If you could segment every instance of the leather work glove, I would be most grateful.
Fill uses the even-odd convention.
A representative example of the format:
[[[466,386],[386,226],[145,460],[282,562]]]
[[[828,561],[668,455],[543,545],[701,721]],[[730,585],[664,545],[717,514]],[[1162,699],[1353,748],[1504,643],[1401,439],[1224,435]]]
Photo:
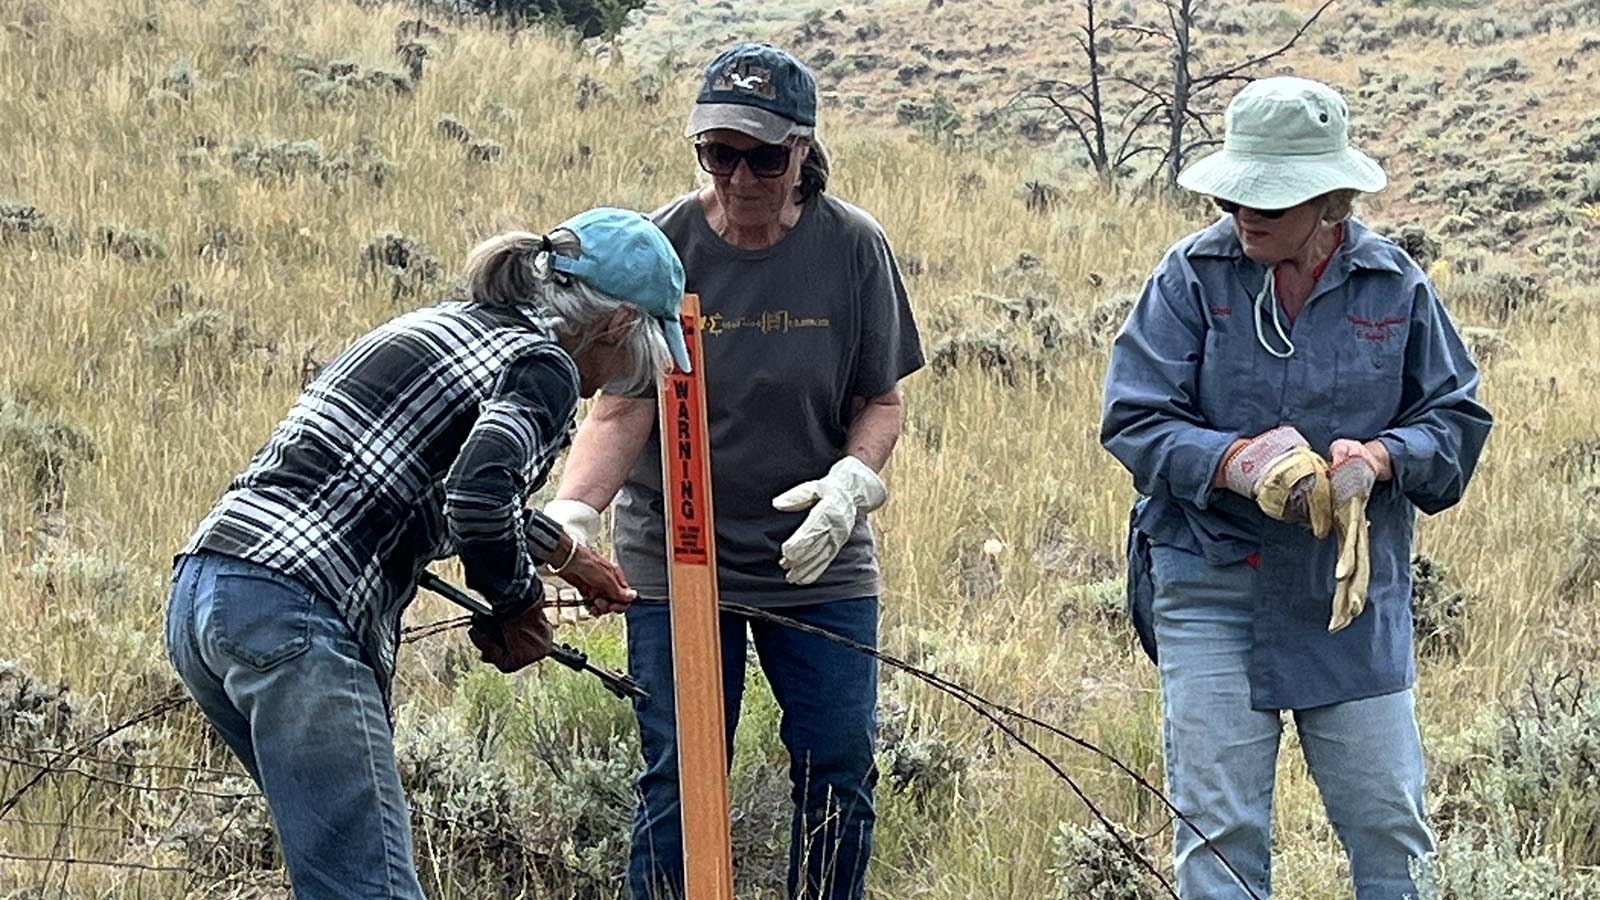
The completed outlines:
[[[1317,538],[1325,538],[1333,529],[1333,508],[1327,462],[1310,449],[1307,441],[1294,427],[1285,425],[1275,428],[1245,442],[1230,453],[1223,463],[1224,483],[1229,490],[1252,499],[1265,514],[1276,520],[1309,526]]]
[[[1366,508],[1376,477],[1374,469],[1361,456],[1351,456],[1332,469],[1331,483],[1336,525],[1339,541],[1339,554],[1335,569],[1336,586],[1333,598],[1329,632],[1336,632],[1344,628],[1360,615],[1366,606],[1370,576],[1369,522],[1366,515]]]
[[[575,542],[581,545],[591,545],[600,528],[600,512],[582,501],[567,499],[557,499],[549,502],[542,511],[545,516],[560,525]],[[557,600],[564,605],[544,607],[544,614],[552,625],[558,627],[594,618],[589,606],[572,602],[579,596],[575,590],[568,588],[559,588],[555,593]]]
[[[493,665],[503,673],[514,672],[534,663],[548,655],[552,648],[552,630],[543,610],[535,606],[505,620],[496,620],[476,615],[468,633],[469,639],[480,652],[482,660]]]
[[[886,487],[876,472],[855,456],[845,456],[831,467],[827,475],[820,479],[804,482],[781,493],[772,502],[776,509],[786,512],[810,511],[797,530],[782,544],[780,562],[789,583],[800,585],[813,583],[821,576],[847,541],[859,516],[877,509],[886,501]]]

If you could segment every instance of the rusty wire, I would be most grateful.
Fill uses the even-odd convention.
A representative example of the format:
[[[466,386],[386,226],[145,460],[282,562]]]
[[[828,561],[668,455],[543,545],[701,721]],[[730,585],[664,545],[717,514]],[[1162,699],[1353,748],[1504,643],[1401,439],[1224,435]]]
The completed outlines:
[[[769,611],[723,601],[722,611],[742,617],[760,619],[815,635],[870,656],[951,696],[991,724],[1001,735],[1041,761],[1058,778],[1062,780],[1123,851],[1146,872],[1173,898],[1179,897],[1171,883],[1152,862],[1133,846],[1064,767],[1022,734],[1015,722],[1040,728],[1102,758],[1155,798],[1171,813],[1168,821],[1179,821],[1192,828],[1252,899],[1261,899],[1203,831],[1177,808],[1166,794],[1112,754],[1089,741],[1016,708],[989,699],[961,685],[876,648]],[[123,770],[151,770],[209,776],[238,774],[210,767],[134,761],[97,755],[89,751],[117,733],[175,710],[189,702],[188,696],[177,692],[71,748],[55,751],[0,746],[0,762],[34,770],[33,776],[0,804],[0,821],[13,810],[27,792],[50,775],[71,775],[114,787],[143,792],[170,793],[236,801],[260,797],[259,791],[221,792],[186,784],[140,784],[91,772],[71,764],[76,761],[100,764]],[[199,876],[211,875],[195,868],[61,855],[34,855],[0,853],[0,858],[23,862],[108,867]],[[515,847],[524,854],[535,855],[535,851],[512,838],[413,805],[414,816],[471,831]],[[408,644],[471,624],[470,615],[405,628],[401,640]],[[87,830],[91,828],[66,822],[36,822],[13,818],[0,824]],[[4,754],[9,749],[52,756],[43,763]]]

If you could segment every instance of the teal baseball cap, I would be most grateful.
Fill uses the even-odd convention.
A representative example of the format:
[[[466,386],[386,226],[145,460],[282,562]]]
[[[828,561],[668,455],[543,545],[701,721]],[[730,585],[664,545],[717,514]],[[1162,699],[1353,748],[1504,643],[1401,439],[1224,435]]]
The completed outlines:
[[[691,368],[679,318],[686,279],[681,261],[665,234],[647,216],[632,210],[604,207],[587,210],[561,223],[556,229],[567,229],[577,236],[581,247],[577,258],[551,253],[551,267],[581,281],[597,291],[638,308],[659,320],[676,367],[687,374]]]
[[[768,45],[747,42],[736,45],[719,55],[704,71],[704,79],[686,128],[685,137],[694,137],[707,131],[725,129],[741,132],[767,143],[781,143],[792,136],[809,136],[814,132],[817,120],[817,84],[811,71],[791,54]]]

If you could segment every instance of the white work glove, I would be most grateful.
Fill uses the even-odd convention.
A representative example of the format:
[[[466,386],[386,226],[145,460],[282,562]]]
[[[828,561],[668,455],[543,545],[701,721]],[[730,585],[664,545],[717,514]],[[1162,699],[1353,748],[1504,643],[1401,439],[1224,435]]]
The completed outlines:
[[[557,499],[549,502],[542,511],[545,516],[561,526],[575,543],[589,547],[600,528],[600,512],[582,501],[566,499]],[[563,584],[551,592],[559,603],[574,604],[545,607],[543,611],[547,620],[555,627],[594,618],[587,606],[573,603],[580,598],[577,590]]]
[[[542,510],[543,515],[560,525],[575,542],[590,546],[600,527],[600,512],[582,501],[566,499],[557,499],[549,502]]]
[[[783,492],[771,501],[776,509],[786,512],[810,511],[797,530],[782,544],[780,564],[789,583],[800,585],[813,583],[821,576],[848,540],[859,516],[879,508],[887,498],[886,487],[876,472],[856,457],[846,456],[834,464],[824,478],[802,483]]]

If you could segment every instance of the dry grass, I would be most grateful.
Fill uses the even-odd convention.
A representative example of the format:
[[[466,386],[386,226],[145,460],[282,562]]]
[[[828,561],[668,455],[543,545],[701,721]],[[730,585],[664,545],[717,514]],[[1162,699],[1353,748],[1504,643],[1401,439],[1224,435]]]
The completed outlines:
[[[303,369],[416,299],[360,274],[363,249],[389,231],[421,243],[454,272],[473,242],[507,225],[546,226],[592,204],[651,208],[693,185],[696,171],[679,135],[683,91],[649,104],[632,71],[554,42],[465,27],[446,28],[416,85],[335,90],[302,72],[347,59],[367,69],[405,70],[393,47],[404,10],[309,0],[279,3],[25,2],[0,4],[0,202],[37,206],[70,241],[50,242],[0,232],[0,391],[31,416],[0,445],[0,653],[42,682],[68,681],[94,728],[147,704],[174,682],[160,653],[165,576],[173,550],[297,394]],[[1025,706],[1105,746],[1155,778],[1161,769],[1154,671],[1132,648],[1122,625],[1063,607],[1072,588],[1105,577],[1120,552],[1129,480],[1095,442],[1104,345],[1080,327],[1087,311],[1133,292],[1169,242],[1201,223],[1178,210],[1069,186],[1051,213],[1027,211],[1020,185],[1032,158],[1004,150],[954,155],[889,130],[835,129],[837,191],[883,220],[906,264],[927,341],[998,332],[1036,363],[1005,376],[969,365],[912,379],[910,421],[892,470],[893,500],[877,519],[887,576],[884,643],[999,699]],[[1577,483],[1548,466],[1567,446],[1597,437],[1600,311],[1580,290],[1555,289],[1559,328],[1540,312],[1512,316],[1485,392],[1502,421],[1465,506],[1422,526],[1421,546],[1484,599],[1471,613],[1462,657],[1425,666],[1419,692],[1426,736],[1451,736],[1533,669],[1595,660],[1600,610],[1592,596],[1558,597],[1580,515]],[[875,884],[878,897],[1047,897],[1055,826],[1086,815],[1043,768],[1004,748],[950,701],[907,690],[921,725],[971,753],[972,768],[957,798],[928,815],[886,788]],[[0,822],[6,851],[163,862],[174,852],[155,841],[183,811],[165,798],[79,792],[57,785],[22,805],[27,817],[123,829],[131,838],[86,831],[57,846],[57,832]],[[1283,761],[1278,886],[1284,897],[1347,897],[1330,876],[1341,857],[1296,753]],[[0,862],[0,890],[62,889],[71,896],[244,895],[241,885],[192,883],[168,874]],[[402,732],[457,711],[464,642],[450,635],[407,650],[399,690]],[[1052,745],[1115,819],[1147,834],[1162,827],[1148,800],[1088,756]],[[228,765],[191,713],[140,731],[141,760]],[[235,148],[315,139],[322,161],[296,174],[265,179],[234,164]],[[1030,293],[1065,332],[1060,341],[1014,326],[999,299]],[[154,236],[167,252],[141,259],[103,250],[94,235],[104,225]],[[437,128],[447,115],[504,150],[486,162]],[[50,459],[58,496],[40,487],[37,448],[70,431],[83,439]],[[582,636],[603,658],[618,660],[617,625],[594,625]],[[570,676],[543,672],[513,680],[525,696]],[[413,622],[449,614],[437,600],[422,600]],[[0,792],[9,792],[26,773],[0,764]],[[1463,322],[1494,323],[1492,309],[1461,308]],[[578,111],[580,79],[604,90]],[[392,167],[383,179],[366,177],[375,158]],[[71,558],[75,577],[44,577]]]

